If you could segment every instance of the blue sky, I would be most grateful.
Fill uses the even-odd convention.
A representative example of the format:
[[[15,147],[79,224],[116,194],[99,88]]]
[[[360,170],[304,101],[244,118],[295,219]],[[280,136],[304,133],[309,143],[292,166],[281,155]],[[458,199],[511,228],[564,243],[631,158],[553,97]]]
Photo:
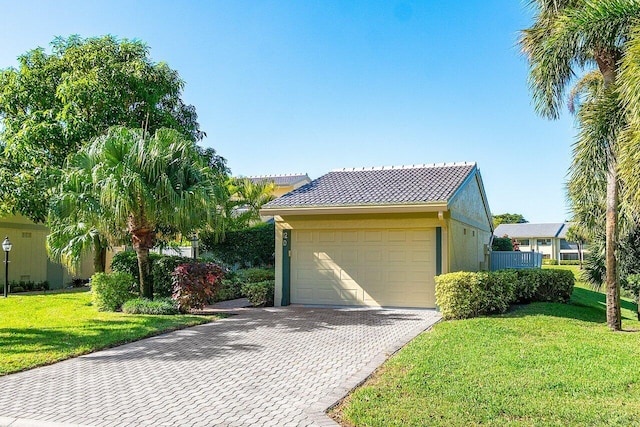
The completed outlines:
[[[569,218],[564,187],[575,132],[572,119],[566,111],[561,120],[550,122],[535,115],[526,81],[528,68],[516,45],[519,30],[527,27],[533,17],[524,0],[466,1],[348,1],[344,0],[248,1],[14,1],[2,0],[3,24],[0,28],[0,68],[17,65],[16,56],[38,46],[47,47],[54,36],[76,34],[86,37],[108,34],[144,40],[150,47],[153,60],[167,62],[186,82],[184,101],[196,106],[201,126],[208,136],[202,144],[213,147],[224,156],[235,175],[250,175],[307,172],[313,179],[335,168],[470,161],[478,162],[493,213],[521,213],[531,222],[558,222]]]

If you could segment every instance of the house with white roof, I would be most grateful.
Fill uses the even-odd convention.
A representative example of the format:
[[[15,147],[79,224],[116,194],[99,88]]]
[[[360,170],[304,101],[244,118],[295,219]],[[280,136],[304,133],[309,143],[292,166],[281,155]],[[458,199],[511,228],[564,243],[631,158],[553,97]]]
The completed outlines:
[[[572,224],[565,222],[561,223],[538,223],[502,224],[498,225],[494,231],[494,237],[508,237],[514,239],[518,243],[520,251],[533,251],[542,253],[544,259],[563,260],[578,260],[579,256],[577,243],[566,241],[567,230]]]

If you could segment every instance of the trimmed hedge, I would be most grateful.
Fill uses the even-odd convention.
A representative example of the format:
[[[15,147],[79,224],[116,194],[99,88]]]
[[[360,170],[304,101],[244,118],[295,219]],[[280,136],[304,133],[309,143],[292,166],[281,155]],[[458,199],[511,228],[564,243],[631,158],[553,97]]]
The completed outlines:
[[[93,302],[100,311],[118,311],[126,301],[136,298],[136,294],[135,290],[137,286],[133,276],[124,272],[114,272],[112,273],[97,273],[92,276],[91,281],[91,287]]]
[[[275,280],[266,280],[259,282],[251,282],[247,283],[242,286],[242,293],[249,301],[254,306],[274,306],[274,296]]]
[[[476,273],[466,272],[449,273],[435,277],[436,285],[436,300],[444,319],[461,319],[475,317],[480,315],[505,312],[511,304],[539,301],[548,302],[568,302],[572,293],[575,282],[573,272],[566,270],[554,270],[527,269],[523,270],[506,270],[494,272],[480,272]]]
[[[145,298],[136,298],[125,302],[122,306],[122,312],[129,314],[138,314],[161,315],[174,315],[180,313],[175,302],[169,298],[162,298],[154,300],[150,300]]]
[[[242,230],[227,232],[223,242],[216,243],[213,234],[203,233],[200,237],[204,251],[208,252],[216,260],[218,260],[229,266],[238,266],[241,268],[270,266],[274,264],[275,239],[275,224],[261,224],[254,227]]]

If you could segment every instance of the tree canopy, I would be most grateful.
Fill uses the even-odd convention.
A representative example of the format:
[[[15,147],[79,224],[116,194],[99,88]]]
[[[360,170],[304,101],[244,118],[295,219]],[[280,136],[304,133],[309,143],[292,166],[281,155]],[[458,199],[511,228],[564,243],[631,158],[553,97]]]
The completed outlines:
[[[510,224],[527,223],[527,221],[522,214],[518,214],[504,213],[505,214],[492,215],[493,220],[494,228],[501,224]]]
[[[76,216],[87,221],[103,235],[118,239],[125,230],[131,239],[139,261],[141,294],[152,299],[153,293],[150,275],[149,250],[155,245],[159,232],[166,232],[187,235],[208,223],[212,209],[213,180],[211,170],[205,163],[194,142],[184,138],[179,132],[169,129],[160,129],[151,136],[141,129],[130,129],[122,127],[113,127],[103,136],[96,138],[71,158],[63,173],[66,192],[59,195],[63,205],[67,202],[79,212]]]
[[[138,128],[144,126],[152,133],[161,128],[175,129],[182,137],[192,141],[200,140],[205,134],[199,129],[195,108],[184,103],[181,97],[184,84],[177,72],[163,62],[157,63],[151,60],[148,46],[139,40],[119,39],[113,36],[86,38],[72,36],[54,38],[49,54],[42,47],[30,50],[18,58],[18,67],[3,69],[0,73],[0,212],[21,213],[37,222],[45,221],[51,189],[57,185],[60,169],[69,154],[78,151],[83,144],[106,132],[109,127],[116,125]]]

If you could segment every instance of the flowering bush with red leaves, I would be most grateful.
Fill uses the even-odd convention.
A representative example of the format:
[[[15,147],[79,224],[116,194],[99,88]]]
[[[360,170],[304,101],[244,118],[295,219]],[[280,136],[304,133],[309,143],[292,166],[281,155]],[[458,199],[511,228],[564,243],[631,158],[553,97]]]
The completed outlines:
[[[187,312],[191,309],[202,309],[213,297],[220,286],[225,273],[225,269],[214,263],[202,263],[194,263],[182,264],[177,267],[172,274],[173,290],[172,298],[177,302],[178,307],[181,312]]]

